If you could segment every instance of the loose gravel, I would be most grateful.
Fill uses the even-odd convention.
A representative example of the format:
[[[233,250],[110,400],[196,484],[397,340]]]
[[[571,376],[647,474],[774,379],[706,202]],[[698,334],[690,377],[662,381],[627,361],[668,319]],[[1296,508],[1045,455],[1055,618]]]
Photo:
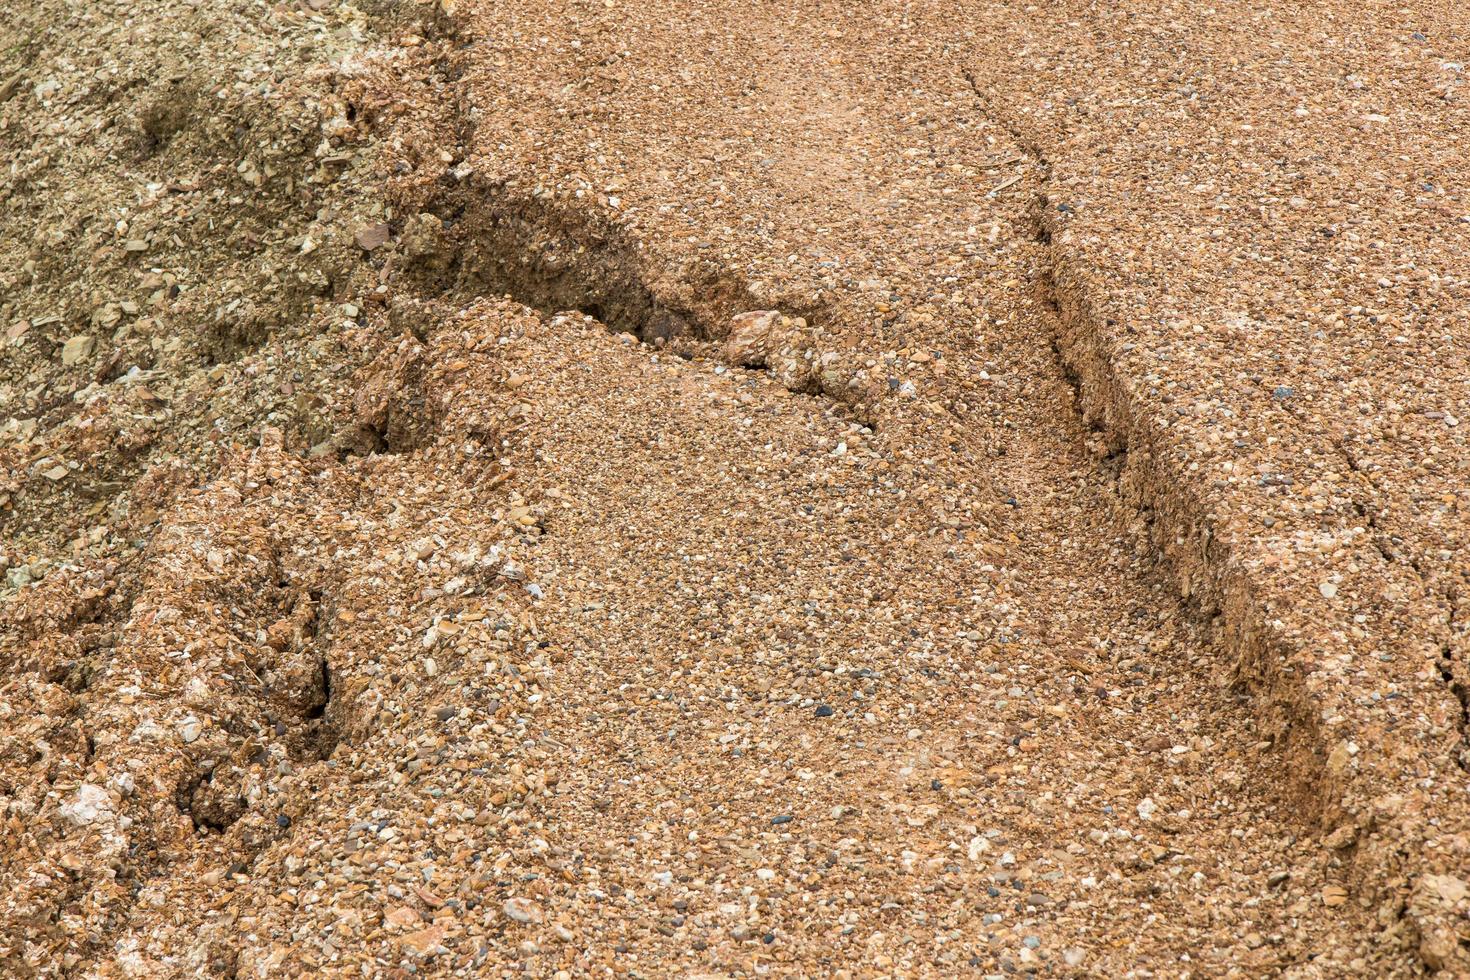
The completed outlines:
[[[1151,5],[708,3],[654,9],[608,0],[273,5],[206,0],[160,8],[50,2],[0,23],[0,131],[7,162],[0,361],[0,803],[0,962],[15,975],[667,975],[1408,976],[1465,966],[1468,911],[1458,487],[1454,197],[1455,78],[1430,31],[1398,37],[1400,11],[1332,7],[1334,18]],[[1334,116],[1357,80],[1389,90],[1439,83],[1349,134]],[[1431,199],[1445,220],[1433,231],[1411,218]]]

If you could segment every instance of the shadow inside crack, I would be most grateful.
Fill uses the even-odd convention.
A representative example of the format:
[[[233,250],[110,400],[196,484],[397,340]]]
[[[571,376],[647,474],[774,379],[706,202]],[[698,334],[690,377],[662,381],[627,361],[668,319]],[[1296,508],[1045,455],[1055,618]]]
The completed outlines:
[[[815,324],[825,313],[822,305],[784,297],[780,301],[755,297],[746,283],[724,272],[663,268],[652,252],[604,212],[583,202],[523,191],[507,181],[482,186],[460,185],[444,193],[427,211],[402,221],[399,237],[407,271],[423,297],[503,295],[547,315],[576,310],[600,322],[615,332],[632,334],[645,343],[661,347],[683,341],[723,340],[731,317],[739,313],[779,306],[783,311]]]

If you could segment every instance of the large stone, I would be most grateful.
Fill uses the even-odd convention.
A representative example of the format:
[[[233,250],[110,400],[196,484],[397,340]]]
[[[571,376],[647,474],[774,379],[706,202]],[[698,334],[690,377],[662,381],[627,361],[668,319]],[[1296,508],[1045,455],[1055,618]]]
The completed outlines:
[[[752,311],[733,316],[724,352],[726,360],[734,365],[751,368],[764,367],[774,344],[778,329],[783,318],[778,311]]]
[[[61,355],[62,365],[67,366],[75,365],[89,358],[95,350],[96,342],[95,338],[89,335],[77,335],[66,341],[63,346]]]

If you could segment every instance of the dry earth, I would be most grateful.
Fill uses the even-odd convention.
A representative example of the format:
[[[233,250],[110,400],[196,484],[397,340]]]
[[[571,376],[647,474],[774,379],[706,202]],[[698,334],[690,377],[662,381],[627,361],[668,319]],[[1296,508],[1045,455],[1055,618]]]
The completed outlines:
[[[679,2],[655,7],[614,0],[39,1],[0,13],[0,841],[0,963],[6,976],[1418,976],[1470,976],[1470,595],[1467,590],[1470,226],[1462,85],[1470,16],[1453,4],[1085,2]]]

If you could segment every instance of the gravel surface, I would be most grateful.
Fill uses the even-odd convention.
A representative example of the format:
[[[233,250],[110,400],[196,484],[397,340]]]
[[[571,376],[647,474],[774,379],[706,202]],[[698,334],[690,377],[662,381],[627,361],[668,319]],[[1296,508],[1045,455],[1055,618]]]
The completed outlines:
[[[719,2],[649,8],[611,0],[345,4],[202,1],[157,7],[50,2],[0,19],[0,123],[7,233],[0,242],[0,804],[0,961],[10,975],[684,975],[1399,976],[1470,971],[1462,535],[1464,376],[1458,259],[1456,12],[1320,4],[1298,16],[1259,7]]]

